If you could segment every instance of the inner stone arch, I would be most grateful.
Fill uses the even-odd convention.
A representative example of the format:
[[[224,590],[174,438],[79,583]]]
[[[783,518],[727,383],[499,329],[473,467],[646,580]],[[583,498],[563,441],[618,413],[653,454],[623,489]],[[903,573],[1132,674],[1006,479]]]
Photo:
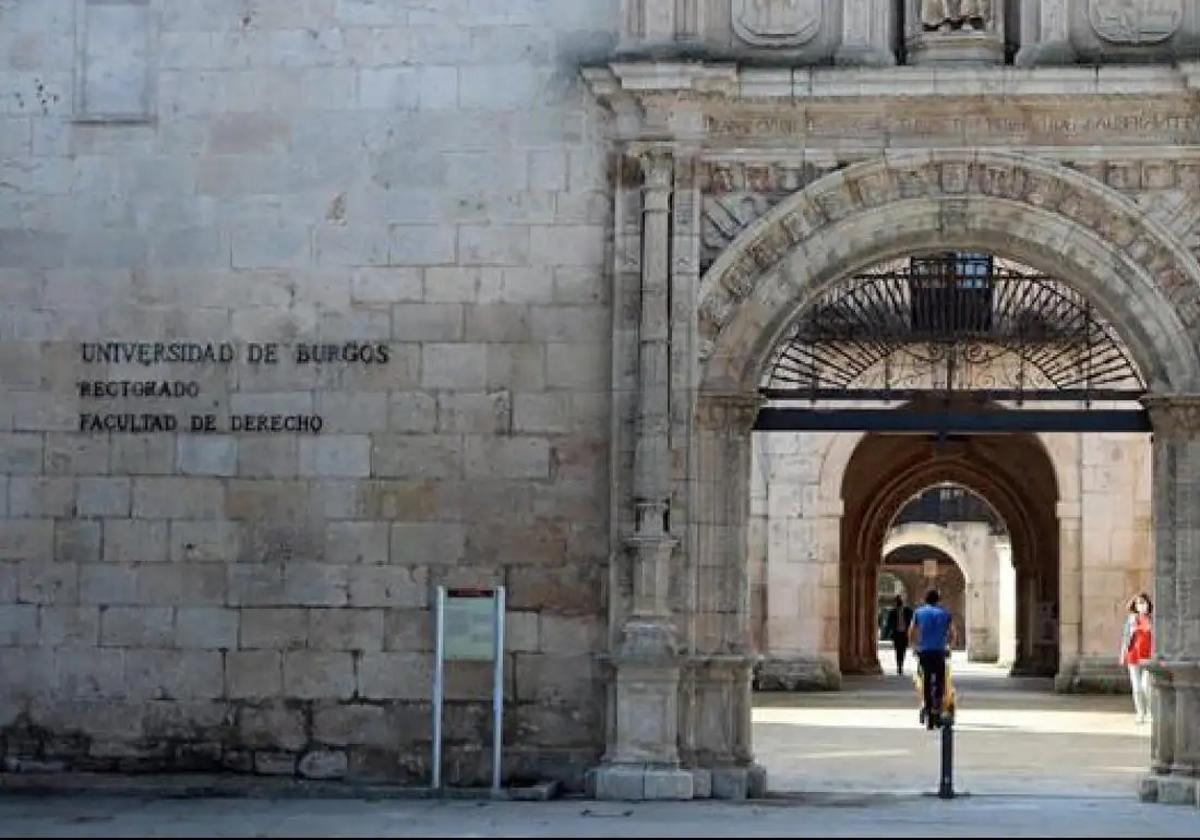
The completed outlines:
[[[1151,388],[1160,391],[1185,390],[1200,382],[1200,360],[1192,337],[1200,331],[1200,268],[1193,257],[1126,198],[1090,178],[1057,165],[1019,155],[987,152],[901,153],[847,168],[821,179],[780,204],[743,233],[703,277],[699,298],[701,392],[752,392],[766,360],[790,324],[826,286],[867,267],[915,252],[946,249],[992,252],[1058,277],[1087,296],[1124,339]]]

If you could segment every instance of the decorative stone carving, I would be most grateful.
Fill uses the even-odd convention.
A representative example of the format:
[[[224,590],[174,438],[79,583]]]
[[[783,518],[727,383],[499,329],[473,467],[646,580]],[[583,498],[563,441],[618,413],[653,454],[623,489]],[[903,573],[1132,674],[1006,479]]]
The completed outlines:
[[[1169,396],[1150,396],[1143,398],[1142,402],[1148,410],[1155,433],[1174,438],[1192,439],[1200,436],[1200,395],[1173,395]]]
[[[733,27],[739,38],[746,42],[757,46],[778,47],[799,46],[813,39],[819,33],[822,23],[822,0],[733,0],[731,10]]]
[[[937,31],[948,32],[952,30],[960,30],[968,32],[986,30],[992,18],[991,0],[921,0],[921,20],[925,31]]]
[[[841,220],[895,201],[927,199],[942,201],[951,197],[991,196],[1054,214],[1095,232],[1102,240],[1111,242],[1154,277],[1186,329],[1200,334],[1200,291],[1191,279],[1200,275],[1194,256],[1161,239],[1156,230],[1137,214],[1136,206],[1114,191],[1085,184],[1082,178],[1068,170],[1028,159],[998,154],[972,154],[969,160],[932,159],[918,156],[897,156],[856,165],[823,178],[768,212],[751,239],[723,254],[706,274],[701,291],[699,328],[702,347],[711,348],[740,305],[770,272],[753,257],[757,254],[779,255],[781,241],[785,251]],[[807,206],[810,201],[818,208],[815,212]],[[961,169],[967,163],[965,182]],[[1163,278],[1180,278],[1164,284]]]
[[[1090,24],[1101,39],[1119,44],[1151,44],[1165,41],[1178,31],[1183,19],[1183,0],[1089,0],[1088,9]]]

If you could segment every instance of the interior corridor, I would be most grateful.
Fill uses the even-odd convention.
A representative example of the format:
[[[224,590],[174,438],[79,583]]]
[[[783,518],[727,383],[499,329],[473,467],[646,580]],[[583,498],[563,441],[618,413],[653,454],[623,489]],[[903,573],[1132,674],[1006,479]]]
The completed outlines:
[[[1128,695],[1055,695],[1051,678],[1009,677],[1006,668],[967,662],[964,654],[955,654],[952,669],[960,709],[956,725],[955,790],[961,794],[1084,795],[1130,797],[1150,760],[1150,726],[1136,724]],[[753,717],[756,758],[767,770],[770,789],[775,792],[936,792],[942,735],[919,726],[911,655],[906,661],[905,676],[896,676],[893,651],[887,642],[880,647],[879,658],[885,676],[845,677],[842,691],[823,693],[757,693]]]

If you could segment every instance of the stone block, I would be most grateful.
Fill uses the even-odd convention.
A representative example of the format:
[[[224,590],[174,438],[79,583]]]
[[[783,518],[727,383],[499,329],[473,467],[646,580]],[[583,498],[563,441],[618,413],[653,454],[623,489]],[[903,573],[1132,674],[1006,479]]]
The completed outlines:
[[[322,780],[339,779],[346,777],[348,769],[348,763],[347,754],[343,751],[322,750],[309,752],[302,757],[298,766],[299,774],[305,778]]]
[[[276,701],[259,707],[245,706],[239,710],[237,720],[238,735],[242,746],[257,750],[276,750],[297,751],[303,749],[307,742],[305,715],[303,709],[286,706]]]
[[[373,745],[388,743],[394,735],[384,708],[378,705],[354,704],[320,704],[314,704],[313,715],[313,737],[317,742],[334,746]]]
[[[438,399],[438,431],[445,434],[465,433],[482,434],[506,434],[511,428],[512,418],[511,397],[509,392],[501,390],[489,393],[471,394],[456,393],[440,395]]]
[[[231,651],[225,654],[225,687],[227,696],[231,699],[260,699],[280,696],[282,692],[282,654],[276,651],[264,650],[262,651]]]
[[[24,603],[70,605],[77,604],[79,600],[79,568],[77,564],[54,562],[50,563],[34,562],[24,562],[19,564],[18,579],[18,599]]]
[[[517,699],[521,702],[532,702],[550,706],[581,707],[593,702],[602,688],[593,655],[555,656],[536,654],[516,654],[515,659],[515,681],[518,691]]]
[[[305,651],[289,651],[284,656],[284,691],[286,696],[299,699],[348,699],[355,694],[355,673],[353,654],[338,652]]]
[[[284,606],[288,604],[284,594],[284,566],[278,562],[268,563],[240,563],[228,566],[228,603],[232,606]]]
[[[395,225],[390,228],[389,254],[388,263],[393,266],[428,266],[453,264],[456,260],[457,248],[457,232],[455,228],[430,225]]]
[[[598,619],[590,617],[566,617],[545,613],[540,616],[539,650],[551,654],[577,654],[600,651],[603,642],[602,625]]]
[[[8,508],[10,517],[72,517],[75,513],[75,484],[72,478],[54,478],[15,476],[10,479],[8,490]]]
[[[462,265],[515,266],[529,265],[530,260],[530,227],[518,225],[488,225],[484,226],[462,225],[459,229],[459,259]]]
[[[457,304],[401,303],[392,307],[392,335],[397,341],[414,342],[454,342],[463,340],[465,324],[464,306]]]
[[[101,611],[101,645],[112,647],[156,647],[165,648],[172,646],[174,634],[174,611],[168,607],[107,607]]]
[[[546,356],[546,385],[551,388],[573,390],[597,391],[606,387],[610,368],[607,345],[600,343],[587,343],[580,341],[570,343],[560,342],[547,345]]]
[[[232,436],[217,435],[211,436],[179,435],[177,445],[177,463],[179,472],[184,475],[203,476],[233,476],[237,474],[237,439]]]
[[[388,431],[389,395],[385,392],[376,393],[357,391],[352,393],[319,392],[315,398],[315,411],[324,418],[323,434],[365,434]]]
[[[141,436],[114,436],[111,452],[111,472],[115,475],[128,476],[168,474],[174,471],[175,447],[173,438],[167,435]],[[99,470],[89,469],[84,473],[107,473],[108,469]]]
[[[708,799],[712,797],[712,773],[710,770],[701,768],[692,768],[690,771],[693,777],[693,798],[698,799]]]
[[[546,479],[550,478],[550,448],[547,440],[533,437],[516,438],[471,436],[466,438],[466,449],[464,461],[465,474],[467,478]]]
[[[307,646],[309,635],[308,611],[297,608],[248,608],[240,611],[240,639],[239,646],[244,649],[265,649],[282,650],[301,649]]]
[[[388,426],[391,431],[407,433],[433,433],[437,423],[437,405],[436,398],[429,394],[418,392],[399,392],[391,395],[389,403],[389,413]]]
[[[389,268],[362,268],[354,272],[351,281],[350,291],[352,301],[357,303],[380,304],[421,301],[422,297],[423,276],[420,269],[391,267]],[[407,340],[394,329],[392,334],[400,340]]]
[[[374,653],[362,655],[358,669],[358,694],[365,699],[384,700],[428,701],[431,696],[433,656],[425,653]]]
[[[716,799],[731,800],[743,800],[748,798],[750,790],[749,771],[745,768],[720,767],[712,769],[712,797]]]
[[[377,477],[421,479],[450,479],[462,477],[461,439],[454,436],[431,436],[377,435],[373,437],[372,454],[372,474]]]
[[[466,306],[466,320],[465,337],[468,342],[494,342],[498,343],[531,342],[533,338],[529,307],[521,304],[487,303],[489,304]]]
[[[514,611],[508,610],[505,617],[505,650],[516,652],[539,652],[539,614],[531,611]]]
[[[96,647],[99,643],[99,610],[95,607],[65,606],[45,606],[40,609],[41,644],[46,647]]]
[[[606,241],[603,226],[563,225],[549,226],[534,226],[531,231],[531,262],[538,265],[597,266],[603,265]]]
[[[391,529],[391,564],[407,566],[456,565],[464,560],[466,548],[466,531],[463,525],[455,523],[394,523]]]
[[[268,480],[236,480],[230,482],[227,503],[229,519],[239,520],[266,521],[305,521],[309,514],[308,482],[302,481]]]
[[[103,554],[104,561],[110,563],[149,562],[164,562],[170,559],[167,543],[168,527],[165,521],[153,521],[118,519],[107,519],[103,524],[104,549]]]
[[[455,390],[480,391],[485,389],[487,378],[487,346],[482,344],[455,344],[431,342],[423,345],[421,383],[424,388]]]
[[[29,561],[39,563],[51,562],[53,547],[53,521],[48,519],[10,519],[0,521],[0,561]]]
[[[310,647],[317,650],[334,651],[379,651],[383,648],[384,630],[384,614],[382,609],[314,609],[310,611]]]
[[[0,434],[0,474],[15,475],[29,475],[41,473],[43,465],[43,443],[41,434],[20,433],[12,434]],[[47,469],[53,473],[58,471]]]
[[[138,478],[133,483],[133,516],[142,519],[222,519],[225,514],[225,496],[223,484],[219,480],[202,478]]]
[[[591,567],[537,568],[516,566],[509,571],[509,608],[515,610],[534,610],[562,615],[596,615],[602,613],[602,583],[600,571]]]
[[[331,522],[326,527],[325,561],[339,565],[366,564],[382,564],[388,562],[389,548],[389,526],[387,522],[368,522],[349,521],[345,522]]]
[[[299,475],[303,477],[321,477],[338,478],[368,477],[371,473],[371,439],[364,435],[323,435],[317,438],[302,438],[299,443]]]
[[[105,563],[101,564],[85,564],[80,567],[80,603],[86,605],[110,606],[134,604],[137,599],[137,573],[133,565]]]
[[[125,651],[78,648],[59,648],[54,653],[54,690],[61,698],[91,700],[112,700],[125,695],[125,678],[124,669],[127,658]],[[87,724],[82,720],[75,720],[72,727],[75,731],[86,730]]]
[[[126,478],[93,478],[79,478],[76,490],[76,502],[78,515],[88,517],[128,517],[131,511],[131,481]]]
[[[364,566],[351,567],[348,572],[350,605],[358,608],[381,607],[400,609],[425,608],[429,602],[429,589],[427,572],[423,569],[408,568],[393,566]]]
[[[571,395],[559,393],[519,393],[514,396],[513,405],[513,431],[518,434],[567,434],[571,429]]]
[[[309,606],[328,606],[332,607],[345,606],[349,599],[349,567],[320,563],[291,561],[284,566],[284,600],[288,605]]]
[[[173,700],[209,700],[221,697],[224,692],[222,675],[224,666],[222,653],[218,651],[178,650],[147,650],[127,653],[125,657],[125,691],[130,698],[149,698]]]
[[[38,644],[39,637],[38,624],[38,607],[31,604],[8,604],[0,606],[0,646],[33,646]]]
[[[270,478],[291,478],[297,476],[299,467],[298,442],[292,435],[280,438],[256,439],[252,445],[238,447],[237,475],[241,477]]]
[[[218,607],[180,607],[177,611],[175,644],[181,648],[218,649],[234,649],[238,647],[239,611]]]
[[[221,520],[208,521],[175,521],[170,524],[169,535],[170,557],[173,562],[218,563],[234,562],[239,558],[241,550],[241,529],[238,523]]]
[[[254,752],[254,772],[259,775],[274,776],[295,776],[297,759],[294,753],[270,751]]]
[[[1172,776],[1157,776],[1157,804],[1165,805],[1197,806],[1200,802],[1197,797],[1200,792],[1196,777]]]
[[[301,224],[270,224],[265,223],[255,226],[240,226],[232,232],[232,264],[235,269],[304,268],[313,265],[312,243],[313,233],[311,226]]]

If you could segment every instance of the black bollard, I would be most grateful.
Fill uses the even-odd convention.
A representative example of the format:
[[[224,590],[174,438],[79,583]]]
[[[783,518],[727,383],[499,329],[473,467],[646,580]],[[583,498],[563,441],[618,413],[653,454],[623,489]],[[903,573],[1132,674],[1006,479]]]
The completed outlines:
[[[941,772],[938,796],[943,799],[953,799],[955,795],[953,787],[953,716],[945,715],[942,722],[942,739]]]

